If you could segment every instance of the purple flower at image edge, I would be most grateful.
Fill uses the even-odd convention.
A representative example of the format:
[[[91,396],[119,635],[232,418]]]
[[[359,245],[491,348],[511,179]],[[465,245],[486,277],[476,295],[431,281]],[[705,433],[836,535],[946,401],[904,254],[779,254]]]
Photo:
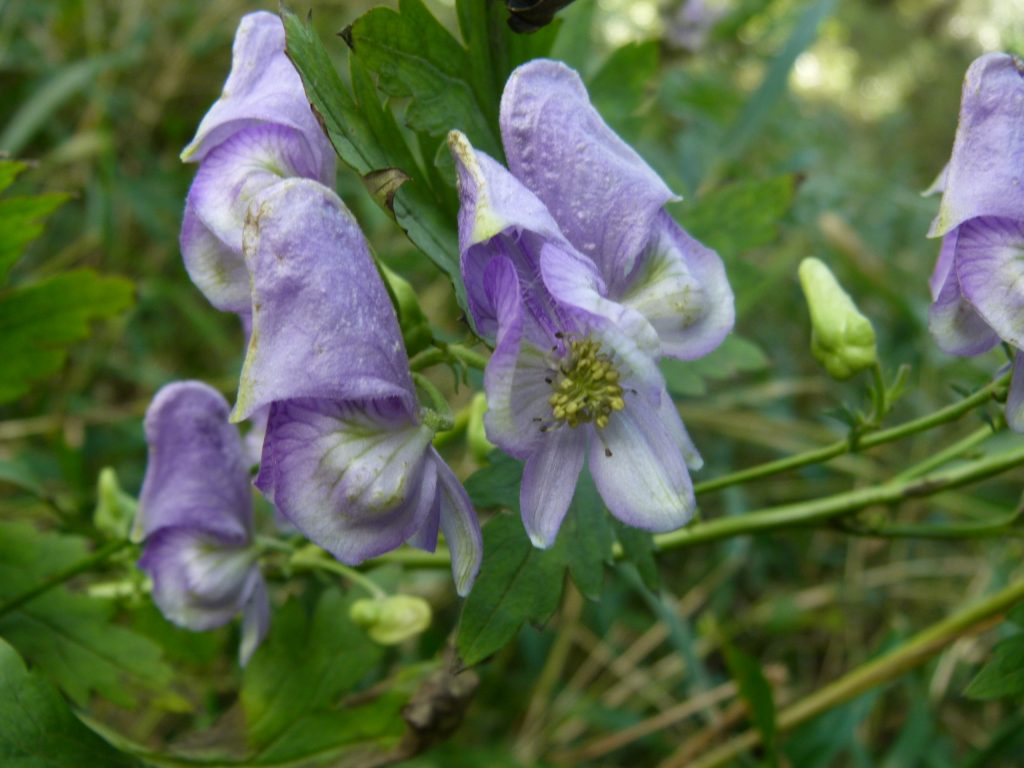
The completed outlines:
[[[523,521],[533,543],[543,548],[554,543],[585,461],[610,512],[628,524],[656,532],[676,529],[690,520],[696,507],[686,462],[696,469],[702,463],[665,388],[656,363],[662,353],[690,360],[708,353],[720,343],[733,325],[733,298],[719,257],[686,234],[663,209],[674,197],[654,171],[607,127],[591,105],[577,74],[558,62],[538,60],[518,68],[507,83],[501,105],[502,138],[512,172],[473,148],[462,134],[454,131],[449,138],[458,174],[460,198],[459,231],[462,269],[472,315],[479,331],[497,341],[485,374],[488,437],[506,452],[526,462],[520,496]]]
[[[163,387],[154,398],[146,414],[145,425],[149,456],[133,538],[146,541],[139,565],[152,579],[154,602],[167,619],[180,626],[199,632],[224,625],[241,611],[243,618],[240,660],[244,666],[266,634],[269,624],[269,604],[265,585],[257,563],[258,553],[253,541],[251,483],[241,439],[235,427],[228,422],[229,405],[219,393],[201,382],[177,382]]]
[[[1014,349],[1013,373],[1006,408],[1007,423],[1016,431],[1024,431],[1024,318],[1024,172],[1024,62],[1005,53],[991,53],[973,61],[965,77],[959,122],[951,159],[930,190],[943,193],[940,209],[928,235],[942,238],[940,253],[930,283],[933,301],[929,314],[929,327],[940,348],[951,354],[965,356],[978,355],[1004,341]]]
[[[243,245],[252,282],[252,332],[232,419],[241,420],[270,407],[257,485],[304,535],[343,562],[353,565],[408,543],[433,551],[441,530],[451,550],[453,575],[459,594],[468,593],[480,564],[482,541],[474,509],[462,485],[431,445],[434,431],[421,417],[394,309],[357,224],[336,193],[311,180],[290,179],[267,189],[254,199]]]

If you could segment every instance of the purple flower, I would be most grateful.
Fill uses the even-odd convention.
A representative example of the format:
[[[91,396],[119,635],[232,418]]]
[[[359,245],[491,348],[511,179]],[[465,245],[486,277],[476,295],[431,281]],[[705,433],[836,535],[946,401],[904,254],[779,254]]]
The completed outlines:
[[[355,564],[409,542],[432,551],[442,529],[452,553],[453,572],[458,593],[467,594],[480,564],[482,542],[476,516],[465,490],[430,444],[435,431],[421,418],[399,327],[389,298],[355,220],[335,193],[314,181],[293,178],[266,189],[253,200],[243,243],[252,286],[252,332],[233,417],[241,421],[264,407],[270,407],[257,485],[299,530],[344,563]]]
[[[265,586],[257,564],[258,550],[253,546],[251,485],[240,436],[228,420],[229,405],[219,393],[201,382],[176,382],[158,391],[146,414],[145,427],[150,452],[133,539],[145,538],[145,549],[138,565],[152,578],[154,602],[169,621],[192,630],[205,630],[223,625],[242,611],[243,621],[240,661],[245,664],[265,635],[269,624],[269,605]]]
[[[672,530],[690,521],[696,506],[686,463],[697,469],[702,463],[667,393],[656,362],[662,354],[690,360],[708,353],[728,334],[734,321],[733,297],[719,257],[686,234],[663,208],[676,198],[657,174],[605,124],[592,106],[577,73],[557,61],[535,60],[518,68],[509,79],[501,101],[501,133],[510,171],[470,146],[464,135],[454,131],[449,138],[458,173],[461,206],[459,217],[461,264],[471,312],[480,332],[496,338],[495,351],[484,374],[489,406],[486,423],[489,440],[525,463],[520,503],[525,526],[536,547],[553,544],[585,461],[610,512],[628,524],[653,531]]]
[[[250,199],[268,186],[288,177],[312,178],[327,184],[333,183],[335,163],[333,151],[308,104],[300,78],[285,54],[285,33],[279,17],[259,11],[243,17],[236,34],[231,71],[222,94],[203,119],[191,144],[182,152],[182,160],[201,163],[187,199],[181,235],[181,248],[188,274],[213,305],[225,311],[249,312],[248,278],[242,253],[242,233]]]
[[[657,332],[663,354],[682,359],[695,359],[715,349],[732,329],[734,318],[733,295],[719,256],[689,236],[664,209],[666,203],[679,199],[647,164],[607,126],[592,105],[577,73],[563,64],[548,60],[534,60],[513,71],[502,95],[500,121],[503,144],[512,174],[544,204],[565,240],[595,263],[608,298],[640,313]]]
[[[940,253],[930,283],[933,301],[929,317],[930,329],[941,349],[955,355],[976,355],[989,350],[1003,340],[1016,350],[1014,357],[1014,370],[1006,410],[1007,422],[1015,431],[1024,431],[1024,337],[1024,189],[1021,184],[1024,143],[1024,62],[1005,53],[986,54],[972,63],[965,77],[959,123],[950,162],[931,189],[943,193],[940,209],[928,235],[943,238]]]

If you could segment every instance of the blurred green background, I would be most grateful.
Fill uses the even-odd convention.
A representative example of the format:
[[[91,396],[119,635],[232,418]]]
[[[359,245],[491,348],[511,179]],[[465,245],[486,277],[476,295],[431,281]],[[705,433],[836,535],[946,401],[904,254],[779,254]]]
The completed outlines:
[[[706,3],[718,18],[698,45],[684,35],[676,1],[578,0],[563,16],[556,52],[590,77],[624,44],[647,64],[591,79],[591,92],[607,118],[685,198],[672,212],[724,255],[737,297],[737,334],[753,343],[742,357],[678,377],[684,417],[707,462],[700,479],[827,442],[844,433],[837,409],[863,406],[863,384],[830,382],[809,355],[806,313],[795,277],[796,263],[809,254],[826,260],[875,325],[886,371],[910,364],[909,390],[894,412],[896,420],[928,412],[981,383],[1006,360],[1001,349],[972,360],[953,360],[935,349],[927,334],[928,281],[938,244],[924,237],[938,200],[920,196],[948,158],[956,125],[962,75],[973,57],[992,49],[1024,52],[1024,0],[739,0]],[[0,0],[0,151],[35,163],[16,189],[72,193],[12,276],[15,284],[83,265],[128,277],[137,285],[135,309],[75,348],[63,374],[14,404],[0,407],[0,457],[29,465],[76,527],[87,528],[99,468],[115,465],[127,490],[137,492],[146,458],[140,418],[153,391],[171,379],[202,378],[232,392],[244,350],[237,320],[211,309],[184,273],[177,245],[182,206],[194,170],[177,159],[227,75],[234,27],[244,12],[276,8],[275,2],[122,0]],[[562,764],[644,766],[702,749],[739,719],[727,702],[704,703],[688,718],[610,745],[599,740],[697,697],[725,679],[716,639],[724,629],[768,670],[784,701],[812,690],[1021,570],[1020,540],[959,542],[877,541],[825,531],[736,541],[663,558],[660,603],[646,603],[627,575],[610,571],[601,604],[571,598],[547,628],[529,629],[482,672],[482,686],[457,737],[415,764],[445,766]],[[797,766],[1024,765],[1024,714],[1017,705],[968,703],[960,693],[992,644],[964,639],[924,669],[813,722],[791,738],[786,753]],[[717,495],[702,506],[705,515],[729,514],[874,482],[935,451],[939,438],[933,433],[886,449]],[[452,332],[459,330],[448,285],[365,195],[357,179],[340,169],[338,186],[378,252],[414,282],[432,319]],[[220,697],[202,699],[203,675],[185,666],[182,685],[197,702],[194,716],[151,714],[129,727],[135,737],[155,745],[209,724],[224,707],[236,670],[218,667]],[[1020,472],[983,487],[902,508],[901,520],[950,513],[977,517],[1018,504]],[[377,2],[317,0],[312,20],[340,66],[347,53],[336,33]],[[37,499],[0,488],[4,517],[49,520],[54,516]],[[946,442],[977,429],[994,408],[939,433]],[[422,648],[436,648],[457,614],[444,613]],[[430,8],[452,25],[451,3],[434,1]],[[555,642],[561,667],[544,666]],[[407,647],[387,663],[419,653]],[[124,715],[100,710],[125,728]]]

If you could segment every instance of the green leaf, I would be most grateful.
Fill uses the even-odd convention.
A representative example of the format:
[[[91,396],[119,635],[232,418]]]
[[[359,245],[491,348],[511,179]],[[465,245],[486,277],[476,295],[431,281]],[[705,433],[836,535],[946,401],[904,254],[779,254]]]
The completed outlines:
[[[91,322],[118,314],[132,304],[133,284],[122,278],[101,276],[90,270],[76,270],[0,294],[0,357],[5,363],[0,369],[0,402],[10,401],[25,394],[33,383],[58,371],[64,363],[71,345],[89,336]]]
[[[716,349],[705,357],[691,361],[682,361],[670,358],[663,358],[660,364],[670,394],[680,397],[705,395],[708,390],[706,380],[728,380],[741,374],[763,370],[768,366],[768,360],[764,352],[756,343],[737,335],[731,335]]]
[[[523,463],[495,449],[490,455],[488,464],[470,476],[464,484],[472,502],[478,508],[504,508],[519,513],[519,496],[523,467]]]
[[[731,183],[714,189],[698,198],[693,204],[680,210],[678,218],[691,235],[718,251],[727,262],[755,248],[770,244],[779,237],[779,222],[791,207],[795,191],[795,178],[789,174],[772,178]]]
[[[382,652],[349,618],[349,606],[354,600],[330,588],[321,595],[311,616],[300,602],[294,600],[275,611],[269,636],[247,666],[241,692],[241,703],[246,716],[248,740],[258,755],[283,757],[288,750],[302,749],[300,734],[308,728],[307,718],[317,718],[337,703],[340,697],[354,688],[380,659]]]
[[[660,588],[660,579],[655,554],[655,547],[652,536],[649,532],[631,527],[617,520],[613,520],[615,534],[622,548],[624,559],[634,565],[644,586],[652,592],[657,593]]]
[[[464,605],[456,642],[459,654],[464,664],[471,666],[487,658],[511,640],[525,620],[539,623],[548,619],[556,608],[562,591],[564,564],[555,552],[535,549],[529,541],[518,518],[501,514],[493,519],[484,527],[484,557],[480,572],[473,589]]]
[[[13,160],[0,158],[0,193],[4,192],[14,181],[28,166],[26,163]]]
[[[584,596],[595,601],[600,598],[604,579],[604,565],[611,560],[611,551],[614,538],[606,509],[589,473],[581,473],[571,505],[559,532],[554,551],[567,565],[573,581]]]
[[[163,662],[160,648],[156,643],[114,622],[115,607],[112,603],[72,592],[58,585],[0,619],[0,633],[27,658],[63,689],[76,704],[84,705],[93,691],[122,706],[133,707],[139,692],[163,695],[162,704],[172,709],[181,706],[181,700],[166,690],[173,676],[171,669]],[[23,523],[0,523],[0,604],[23,593],[88,555],[85,541],[77,537],[40,533]]]
[[[1024,602],[1008,612],[1007,617],[1007,621],[1011,622],[1024,629]]]
[[[40,236],[47,219],[69,196],[62,194],[49,194],[40,196],[12,197],[0,200],[0,286],[4,283],[11,267],[22,255],[26,246]]]
[[[588,88],[593,104],[607,122],[619,133],[629,137],[636,136],[642,126],[644,118],[640,113],[642,107],[652,94],[657,77],[659,61],[659,46],[657,41],[628,43],[614,51],[590,80]]]
[[[765,677],[758,662],[727,642],[724,646],[724,654],[727,666],[746,704],[751,721],[760,733],[769,765],[778,766],[776,712],[772,689]]]
[[[965,694],[969,698],[985,700],[1024,694],[1024,634],[1018,634],[1004,640],[995,647],[992,658],[981,670],[966,689]]]
[[[374,8],[360,17],[346,32],[345,37],[355,55],[377,74],[379,88],[388,95],[410,99],[405,114],[406,124],[414,130],[433,136],[443,136],[453,129],[462,130],[476,147],[499,159],[503,157],[499,140],[488,115],[487,104],[481,106],[471,79],[470,57],[466,50],[437,20],[419,0],[400,0],[398,11],[383,7]]]
[[[342,160],[363,177],[381,170],[399,169],[411,178],[395,192],[389,212],[414,244],[422,250],[452,281],[460,307],[467,309],[465,289],[461,279],[455,218],[450,209],[451,190],[431,190],[423,180],[427,176],[417,165],[392,115],[369,86],[364,72],[356,65],[353,69],[353,84],[362,100],[358,100],[341,79],[313,28],[292,13],[284,11],[282,17],[286,31],[287,53],[301,76],[310,104],[320,117],[331,143]]]
[[[36,673],[30,673],[14,649],[0,638],[0,763],[8,768],[63,768],[67,766],[102,766],[106,768],[124,768],[141,765],[137,760],[117,751],[79,721],[54,689]]]

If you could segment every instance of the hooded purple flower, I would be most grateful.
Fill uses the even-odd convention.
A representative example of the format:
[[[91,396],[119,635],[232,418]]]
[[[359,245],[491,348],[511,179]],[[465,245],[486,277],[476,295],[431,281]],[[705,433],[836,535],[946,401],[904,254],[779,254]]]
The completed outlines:
[[[472,148],[461,133],[448,136],[458,171],[461,207],[459,217],[461,264],[471,312],[481,333],[496,337],[496,348],[484,376],[490,409],[485,420],[489,439],[525,463],[520,505],[525,526],[535,546],[553,544],[585,461],[610,512],[628,524],[656,532],[678,528],[690,520],[696,507],[686,463],[697,469],[702,463],[667,393],[655,361],[662,354],[690,360],[711,352],[730,331],[734,320],[733,297],[719,257],[686,234],[663,208],[676,198],[657,174],[605,124],[592,106],[578,74],[559,62],[535,59],[512,72],[501,101],[501,133],[510,171]]]
[[[355,220],[334,192],[311,180],[291,179],[270,187],[253,200],[243,243],[252,286],[252,332],[232,419],[241,421],[263,407],[270,407],[257,484],[300,531],[344,563],[355,564],[409,542],[432,551],[442,529],[452,553],[452,567],[458,593],[467,594],[480,564],[482,540],[476,516],[465,490],[430,444],[435,431],[421,419],[399,327],[389,298]]]
[[[1006,408],[1007,423],[1016,431],[1024,431],[1024,319],[1024,189],[1021,184],[1024,155],[1024,62],[1006,53],[986,54],[972,63],[965,77],[959,123],[950,162],[931,189],[944,193],[939,212],[928,235],[943,238],[940,253],[930,283],[933,300],[929,318],[930,330],[943,351],[958,355],[976,355],[989,350],[1002,340],[1016,349],[1011,387]]]
[[[132,538],[145,538],[145,549],[138,565],[152,578],[154,602],[169,621],[192,630],[206,630],[226,624],[239,612],[244,613],[240,659],[245,664],[265,635],[269,624],[269,605],[265,585],[257,564],[258,550],[253,546],[251,485],[240,436],[228,420],[229,405],[219,393],[201,382],[180,382],[167,385],[158,392],[146,413],[145,428],[150,453]]]
[[[733,295],[718,255],[689,236],[663,208],[667,203],[679,199],[641,157],[610,129],[590,103],[586,90],[576,72],[558,61],[534,60],[517,68],[509,78],[502,95],[500,121],[503,144],[512,175],[542,202],[567,242],[594,262],[605,289],[604,297],[639,312],[657,332],[663,354],[682,359],[697,359],[716,348],[733,327],[734,317]]]
[[[188,274],[216,308],[245,314],[250,308],[247,272],[242,254],[242,232],[250,199],[266,187],[288,177],[312,178],[329,185],[334,181],[335,155],[308,104],[300,77],[285,54],[285,33],[279,17],[263,11],[246,15],[240,23],[234,43],[232,67],[220,98],[204,117],[191,144],[182,152],[182,160],[201,163],[187,199],[181,235],[181,247]]]

